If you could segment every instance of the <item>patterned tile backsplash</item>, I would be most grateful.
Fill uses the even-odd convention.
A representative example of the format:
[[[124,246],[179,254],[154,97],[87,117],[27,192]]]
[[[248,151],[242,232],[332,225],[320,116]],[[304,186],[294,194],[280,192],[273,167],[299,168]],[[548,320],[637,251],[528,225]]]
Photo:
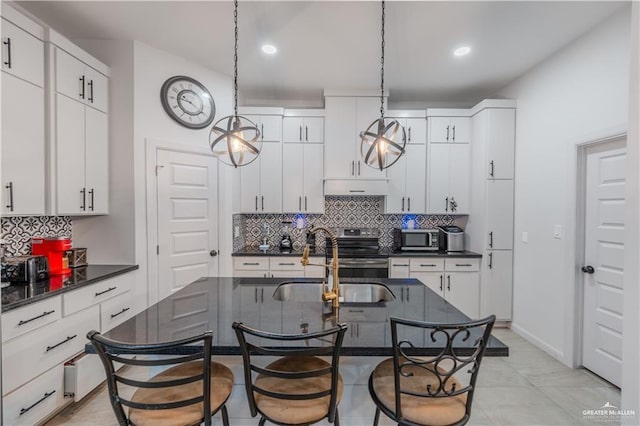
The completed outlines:
[[[5,242],[8,256],[31,254],[31,238],[36,236],[45,237],[72,237],[72,222],[71,217],[63,216],[31,216],[29,217],[4,217],[0,219],[1,225],[1,237]]]
[[[234,252],[246,246],[256,247],[260,244],[264,231],[264,224],[269,227],[268,241],[273,246],[277,246],[283,233],[287,233],[291,236],[294,249],[304,248],[306,229],[295,228],[296,221],[302,218],[305,228],[320,225],[331,228],[344,227],[364,227],[380,229],[380,246],[385,247],[391,247],[393,242],[393,228],[402,227],[403,220],[414,219],[415,228],[431,228],[441,225],[447,225],[456,224],[465,227],[467,216],[439,215],[416,215],[384,214],[384,197],[346,197],[333,196],[325,198],[325,214],[307,214],[303,215],[287,214],[236,214],[233,218],[234,229],[238,228],[240,232],[238,237],[234,238]],[[316,242],[319,248],[324,247],[324,238],[319,238]]]

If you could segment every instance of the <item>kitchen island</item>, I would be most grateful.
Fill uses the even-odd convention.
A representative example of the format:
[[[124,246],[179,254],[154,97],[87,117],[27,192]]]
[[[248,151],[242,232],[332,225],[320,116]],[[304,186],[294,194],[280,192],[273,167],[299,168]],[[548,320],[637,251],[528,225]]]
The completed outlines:
[[[342,354],[354,356],[391,356],[391,338],[389,317],[393,316],[431,322],[464,322],[470,319],[417,279],[376,279],[375,282],[386,286],[392,294],[391,300],[376,302],[361,302],[358,295],[354,296],[349,303],[342,303],[338,309],[331,308],[331,304],[306,297],[290,300],[277,300],[274,296],[279,285],[294,282],[318,289],[318,279],[256,278],[223,278],[209,277],[200,279],[153,305],[105,334],[108,338],[136,344],[156,343],[189,337],[211,329],[214,335],[213,354],[228,355],[240,354],[240,349],[231,325],[235,320],[266,331],[282,333],[302,333],[325,329],[344,322],[349,326],[344,340]],[[443,342],[432,340],[428,333],[407,330],[404,338],[410,339],[415,345],[424,347],[424,354],[434,354],[440,351]],[[508,356],[508,347],[493,336],[488,343],[486,356]],[[454,346],[462,355],[473,342],[473,336],[467,340],[454,342]],[[372,280],[356,279],[343,279],[341,283],[364,284]],[[87,343],[86,352],[93,352],[91,345]]]

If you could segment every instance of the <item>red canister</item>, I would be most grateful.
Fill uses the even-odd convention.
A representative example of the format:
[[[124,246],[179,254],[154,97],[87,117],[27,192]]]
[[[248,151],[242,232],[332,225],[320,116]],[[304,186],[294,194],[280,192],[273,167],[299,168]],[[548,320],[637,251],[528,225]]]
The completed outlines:
[[[32,240],[32,254],[37,255],[42,255],[47,256],[49,267],[49,274],[52,275],[68,274],[71,272],[69,265],[68,256],[66,252],[73,246],[70,238],[56,237],[50,238],[34,237]]]

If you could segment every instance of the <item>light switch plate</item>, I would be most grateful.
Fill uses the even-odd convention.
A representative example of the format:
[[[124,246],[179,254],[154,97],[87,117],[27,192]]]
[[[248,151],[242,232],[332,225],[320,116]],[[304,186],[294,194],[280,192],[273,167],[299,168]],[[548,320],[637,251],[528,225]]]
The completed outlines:
[[[522,233],[522,242],[524,243],[528,243],[528,232],[524,231]]]
[[[555,225],[553,229],[553,237],[557,239],[561,239],[562,237],[562,226],[560,225]]]

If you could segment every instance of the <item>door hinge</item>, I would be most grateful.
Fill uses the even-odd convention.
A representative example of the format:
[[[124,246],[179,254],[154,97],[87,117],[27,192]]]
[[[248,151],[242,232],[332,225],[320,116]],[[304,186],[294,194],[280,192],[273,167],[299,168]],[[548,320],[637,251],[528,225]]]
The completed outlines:
[[[157,245],[156,248],[157,253],[159,256],[159,245]]]

